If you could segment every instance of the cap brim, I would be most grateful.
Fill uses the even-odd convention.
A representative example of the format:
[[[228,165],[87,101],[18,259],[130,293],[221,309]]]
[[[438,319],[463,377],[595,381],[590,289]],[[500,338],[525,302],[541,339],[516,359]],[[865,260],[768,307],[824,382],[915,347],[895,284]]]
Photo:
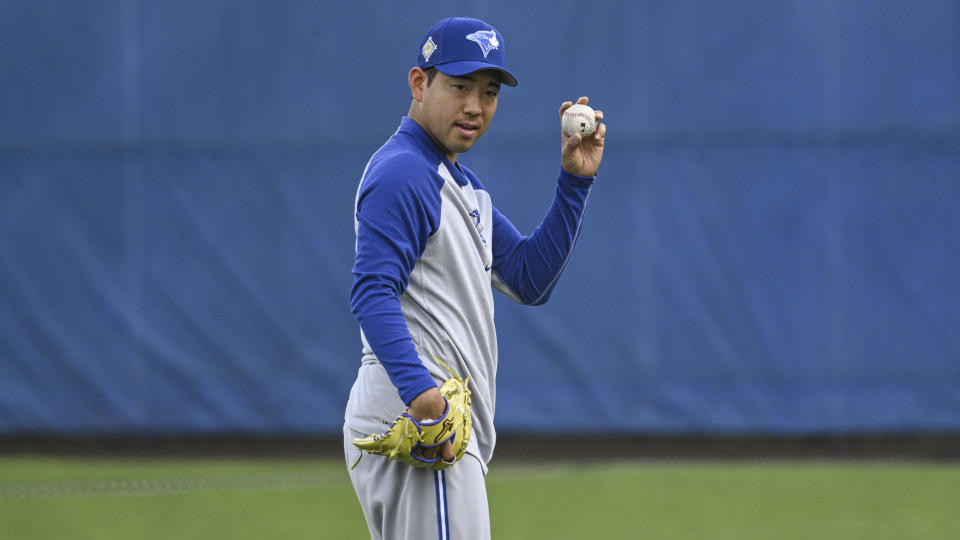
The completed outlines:
[[[433,66],[443,73],[450,76],[463,76],[478,71],[492,69],[500,72],[502,83],[512,87],[516,87],[518,83],[517,79],[507,70],[495,65],[479,61],[456,61],[443,64],[438,64]]]

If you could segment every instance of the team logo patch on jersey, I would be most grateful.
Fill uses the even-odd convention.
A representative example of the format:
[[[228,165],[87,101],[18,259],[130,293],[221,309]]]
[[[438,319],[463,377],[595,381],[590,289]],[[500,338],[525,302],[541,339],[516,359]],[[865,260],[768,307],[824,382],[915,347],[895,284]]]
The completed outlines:
[[[499,43],[496,36],[496,32],[488,30],[481,30],[474,33],[467,35],[466,39],[473,41],[479,45],[485,59],[491,50],[495,50],[499,48]]]
[[[469,214],[469,216],[473,217],[475,222],[475,226],[482,242],[486,245],[486,240],[483,234],[483,226],[481,220],[480,213],[478,209],[473,209]]]
[[[431,35],[423,46],[421,50],[422,55],[424,56],[425,62],[429,62],[431,56],[438,48],[432,39]]]

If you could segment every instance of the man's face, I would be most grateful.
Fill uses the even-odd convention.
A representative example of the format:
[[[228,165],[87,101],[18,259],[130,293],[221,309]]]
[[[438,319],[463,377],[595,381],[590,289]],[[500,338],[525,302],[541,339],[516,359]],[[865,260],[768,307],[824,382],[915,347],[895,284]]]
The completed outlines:
[[[457,154],[468,151],[487,130],[496,111],[501,77],[497,70],[484,70],[457,77],[449,76],[438,71],[433,81],[424,88],[416,119],[450,159],[455,160]]]

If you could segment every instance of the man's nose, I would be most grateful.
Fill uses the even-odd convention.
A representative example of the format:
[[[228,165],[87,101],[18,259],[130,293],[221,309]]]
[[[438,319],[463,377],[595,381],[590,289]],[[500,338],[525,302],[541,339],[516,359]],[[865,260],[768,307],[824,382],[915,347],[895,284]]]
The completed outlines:
[[[481,101],[478,95],[471,93],[467,97],[464,104],[464,112],[468,114],[474,115],[478,115],[482,113]]]

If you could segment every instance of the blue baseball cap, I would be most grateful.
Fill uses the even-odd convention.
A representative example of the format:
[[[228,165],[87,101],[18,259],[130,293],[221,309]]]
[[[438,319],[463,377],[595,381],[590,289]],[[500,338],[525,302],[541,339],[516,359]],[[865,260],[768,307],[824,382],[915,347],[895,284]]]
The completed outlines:
[[[461,76],[481,70],[494,69],[501,73],[503,83],[509,86],[517,86],[517,80],[504,66],[504,40],[499,31],[483,21],[470,18],[449,18],[439,21],[429,28],[420,42],[418,61],[418,66],[424,68],[435,67],[438,71],[451,76]]]

